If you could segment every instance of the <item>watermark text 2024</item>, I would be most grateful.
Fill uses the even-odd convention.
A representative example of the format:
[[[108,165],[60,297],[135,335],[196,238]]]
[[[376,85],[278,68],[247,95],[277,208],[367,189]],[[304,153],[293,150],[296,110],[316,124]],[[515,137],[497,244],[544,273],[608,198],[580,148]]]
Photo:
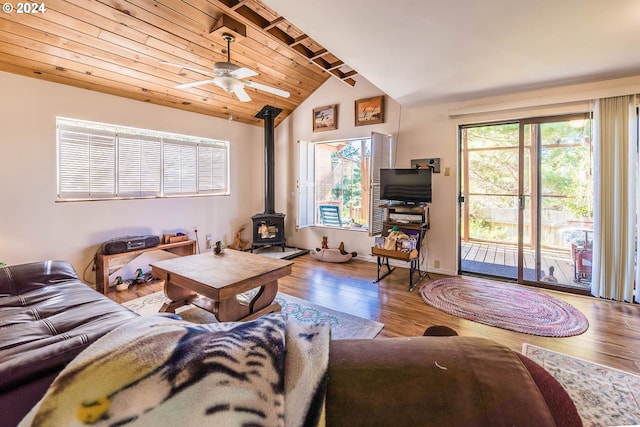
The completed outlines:
[[[13,13],[20,14],[41,14],[46,12],[46,7],[44,2],[39,3],[33,2],[19,2],[14,4],[12,3],[2,3],[2,12],[9,14]]]

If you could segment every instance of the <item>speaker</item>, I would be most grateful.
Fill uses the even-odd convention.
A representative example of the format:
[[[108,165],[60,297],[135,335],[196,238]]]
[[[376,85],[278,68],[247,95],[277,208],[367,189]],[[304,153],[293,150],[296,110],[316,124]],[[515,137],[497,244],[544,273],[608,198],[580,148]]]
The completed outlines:
[[[152,248],[160,244],[160,240],[159,236],[153,235],[149,235],[145,236],[124,236],[113,239],[103,243],[101,247],[102,253],[109,255],[122,253],[142,249]]]

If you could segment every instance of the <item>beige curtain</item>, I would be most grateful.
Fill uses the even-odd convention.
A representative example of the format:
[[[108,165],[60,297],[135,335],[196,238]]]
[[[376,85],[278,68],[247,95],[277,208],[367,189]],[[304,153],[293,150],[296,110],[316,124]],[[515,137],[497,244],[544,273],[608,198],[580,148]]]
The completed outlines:
[[[635,235],[636,230],[637,156],[637,122],[635,116],[635,95],[601,99],[596,101],[594,120],[595,153],[594,160],[595,189],[594,236],[593,268],[591,292],[594,296],[621,301],[633,302],[636,248]]]
[[[635,261],[636,274],[633,294],[635,303],[640,303],[640,139],[640,95],[636,95],[636,128],[634,133],[635,137],[636,150],[635,169],[635,177],[634,181],[636,184],[636,233],[635,237],[636,241],[636,263]]]

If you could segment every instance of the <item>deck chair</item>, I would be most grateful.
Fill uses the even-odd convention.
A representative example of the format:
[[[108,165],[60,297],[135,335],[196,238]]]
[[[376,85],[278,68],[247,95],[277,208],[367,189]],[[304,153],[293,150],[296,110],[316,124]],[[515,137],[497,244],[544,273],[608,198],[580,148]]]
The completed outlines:
[[[339,208],[339,206],[333,205],[319,205],[321,224],[332,226],[342,227],[342,223]]]

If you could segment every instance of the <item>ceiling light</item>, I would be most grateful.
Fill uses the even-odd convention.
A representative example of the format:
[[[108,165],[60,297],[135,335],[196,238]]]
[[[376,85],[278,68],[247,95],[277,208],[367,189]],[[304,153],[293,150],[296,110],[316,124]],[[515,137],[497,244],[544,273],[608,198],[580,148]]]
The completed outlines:
[[[235,78],[228,76],[222,76],[214,78],[214,83],[225,90],[228,94],[229,93],[233,92],[238,86],[243,84]]]

